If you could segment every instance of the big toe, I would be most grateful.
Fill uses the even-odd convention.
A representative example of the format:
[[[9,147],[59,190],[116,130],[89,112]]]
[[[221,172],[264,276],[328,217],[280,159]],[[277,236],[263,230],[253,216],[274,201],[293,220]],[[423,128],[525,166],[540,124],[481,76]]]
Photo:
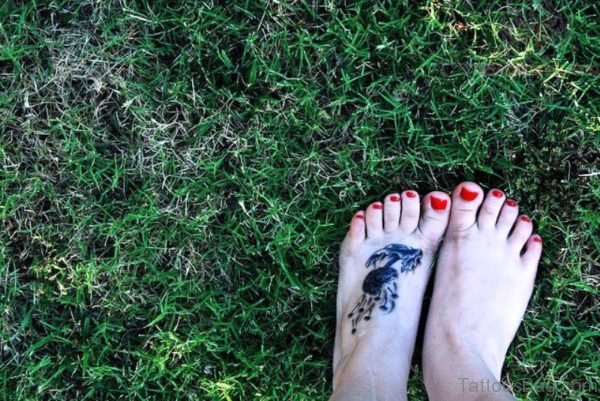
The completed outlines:
[[[424,197],[423,208],[423,213],[419,225],[419,230],[426,239],[437,242],[441,239],[447,227],[450,213],[450,198],[446,193],[435,191],[428,194]]]
[[[465,231],[474,226],[476,222],[477,212],[483,200],[483,191],[480,186],[472,182],[463,182],[456,187],[452,194],[452,202],[448,227],[448,232],[451,233]]]

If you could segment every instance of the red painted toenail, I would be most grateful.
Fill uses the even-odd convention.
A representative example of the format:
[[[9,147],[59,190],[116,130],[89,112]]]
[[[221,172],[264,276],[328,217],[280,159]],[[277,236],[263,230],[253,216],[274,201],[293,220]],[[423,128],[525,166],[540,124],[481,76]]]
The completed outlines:
[[[373,203],[373,208],[375,209],[379,209],[377,210],[383,209],[383,205],[380,203],[375,203],[374,205]]]
[[[364,215],[361,213],[359,213],[355,215],[355,218],[362,219],[364,219]]]
[[[409,198],[414,198],[418,195],[416,193],[412,191],[408,191],[407,193],[406,191],[406,196]]]
[[[531,222],[531,219],[527,216],[523,216],[522,215],[521,220],[527,222]]]
[[[390,195],[390,200],[393,202],[398,202],[400,201],[400,197],[396,195],[392,195],[391,197]]]
[[[538,236],[535,236],[533,239],[534,242],[542,243],[542,238]]]
[[[510,199],[506,201],[506,204],[511,207],[515,207],[517,206],[517,202],[513,200]]]
[[[476,191],[471,191],[466,188],[466,187],[462,187],[460,193],[461,198],[467,201],[471,201],[477,198],[478,194],[478,192]]]
[[[502,191],[498,190],[493,190],[492,193],[492,195],[498,198],[501,198],[503,195]]]
[[[436,196],[432,196],[430,197],[430,201],[431,207],[435,210],[445,210],[447,206],[448,200],[446,199],[442,199],[434,197]]]

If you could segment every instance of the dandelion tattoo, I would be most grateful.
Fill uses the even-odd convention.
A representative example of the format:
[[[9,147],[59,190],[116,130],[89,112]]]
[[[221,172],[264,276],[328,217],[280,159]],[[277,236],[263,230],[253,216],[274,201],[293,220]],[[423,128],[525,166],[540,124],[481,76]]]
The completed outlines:
[[[376,304],[380,310],[389,314],[395,307],[395,301],[398,297],[396,280],[399,274],[411,272],[417,267],[421,260],[422,254],[422,250],[413,248],[400,244],[391,244],[373,253],[366,262],[366,268],[371,270],[367,275],[362,286],[363,294],[357,304],[348,315],[348,318],[352,319],[352,334],[356,333],[356,326],[360,320],[369,321]],[[399,264],[396,269],[394,266],[397,263]]]

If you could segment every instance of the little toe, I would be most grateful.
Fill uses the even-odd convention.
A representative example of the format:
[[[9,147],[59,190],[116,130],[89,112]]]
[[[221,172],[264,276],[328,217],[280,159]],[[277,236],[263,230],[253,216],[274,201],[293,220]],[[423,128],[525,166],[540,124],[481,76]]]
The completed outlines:
[[[424,237],[437,242],[443,235],[447,227],[450,213],[450,198],[446,193],[435,191],[428,194],[424,197],[423,208],[423,214],[419,223],[419,231],[422,233]]]
[[[529,268],[536,268],[539,262],[541,255],[543,246],[542,245],[542,239],[539,235],[535,234],[528,239],[526,245],[526,249],[521,258],[525,266]]]
[[[494,228],[496,224],[500,211],[504,203],[505,197],[504,193],[497,189],[493,189],[489,191],[482,205],[477,219],[479,228],[487,229]]]
[[[404,232],[411,233],[417,228],[419,222],[420,210],[420,205],[419,196],[417,192],[412,190],[406,190],[401,195],[402,204],[401,211],[401,216],[399,225],[400,229]]]
[[[483,200],[483,191],[480,186],[472,182],[463,182],[455,188],[452,194],[452,202],[448,227],[449,232],[463,232],[474,226],[476,221],[477,212]]]
[[[504,235],[508,236],[508,235],[514,224],[519,212],[519,207],[517,202],[511,199],[507,199],[501,209],[496,225],[497,230]]]
[[[365,219],[365,214],[363,210],[356,212],[350,223],[350,227],[348,233],[348,238],[353,242],[360,242],[364,240],[366,235],[365,228],[366,230]]]
[[[384,231],[389,233],[397,229],[399,221],[401,208],[401,198],[399,194],[390,194],[385,198],[384,203],[383,215],[384,217]]]
[[[383,204],[380,202],[374,202],[367,208],[366,215],[366,225],[367,237],[374,239],[381,238],[383,235]]]
[[[517,221],[511,234],[508,239],[509,244],[517,249],[521,250],[527,241],[528,238],[530,237],[533,230],[533,225],[531,220],[528,216],[522,215]]]

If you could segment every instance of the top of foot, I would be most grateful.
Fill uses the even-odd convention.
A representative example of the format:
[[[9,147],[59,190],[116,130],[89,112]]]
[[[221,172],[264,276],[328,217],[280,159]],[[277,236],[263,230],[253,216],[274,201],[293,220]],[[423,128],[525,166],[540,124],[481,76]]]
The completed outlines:
[[[334,385],[365,368],[378,369],[365,362],[375,352],[394,383],[392,389],[402,384],[400,378],[404,371],[407,377],[417,330],[423,296],[430,274],[433,259],[445,230],[449,216],[450,199],[445,193],[433,192],[424,196],[422,206],[417,191],[405,191],[400,194],[390,194],[381,202],[374,202],[364,211],[357,212],[352,219],[349,230],[342,244],[340,254],[340,271],[337,300],[337,324],[334,357]],[[381,353],[393,355],[393,360],[384,363]]]
[[[541,238],[533,233],[533,224],[529,216],[519,215],[519,203],[510,199],[500,190],[492,189],[487,194],[477,185],[471,182],[463,182],[453,192],[449,222],[444,243],[440,250],[436,272],[434,290],[428,318],[424,349],[425,378],[429,389],[446,380],[450,384],[459,385],[459,375],[474,375],[457,361],[457,355],[467,355],[474,360],[482,362],[493,376],[498,380],[507,350],[520,324],[533,289],[536,272],[542,249]],[[452,399],[445,392],[441,399]]]

